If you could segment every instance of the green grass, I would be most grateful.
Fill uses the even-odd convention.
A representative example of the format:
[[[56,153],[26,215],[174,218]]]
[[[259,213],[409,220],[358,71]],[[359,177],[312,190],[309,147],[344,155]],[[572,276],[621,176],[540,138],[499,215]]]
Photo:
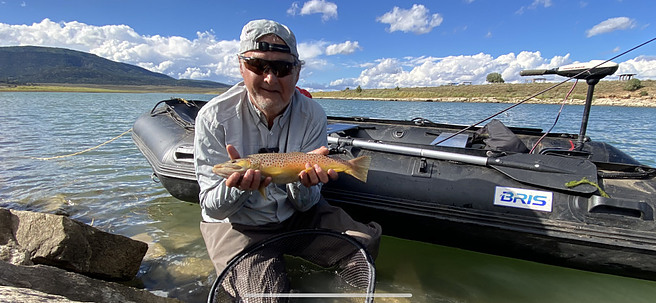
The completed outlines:
[[[359,93],[353,88],[341,91],[317,92],[312,93],[315,98],[359,99],[378,100],[433,101],[453,100],[464,101],[517,102],[535,95],[531,102],[546,103],[557,103],[563,100],[572,85],[572,81],[561,85],[543,94],[537,94],[556,84],[554,83],[524,83],[514,84],[508,83],[429,87],[377,89],[364,89]],[[218,95],[227,89],[216,89],[176,86],[132,85],[134,86],[102,85],[44,84],[24,86],[9,86],[0,84],[0,91],[29,92],[91,92],[114,93],[122,92],[137,93],[182,93]],[[647,98],[647,102],[656,104],[656,100],[650,98],[656,95],[656,80],[642,80],[643,87],[631,92],[624,89],[626,81],[601,81],[595,88],[595,98],[608,98],[620,100],[631,100],[641,98]],[[580,81],[570,96],[570,99],[581,101],[586,99],[587,87],[585,82]]]
[[[364,89],[359,93],[352,88],[348,90],[324,92],[313,92],[313,96],[319,98],[364,99],[402,100],[433,101],[443,98],[494,98],[498,101],[505,101],[512,102],[524,99],[534,95],[536,99],[546,102],[559,102],[564,98],[574,83],[569,81],[543,94],[535,95],[553,86],[557,83],[521,83],[517,84],[505,83],[474,85],[442,86],[436,87],[423,87],[392,89]],[[599,98],[611,98],[626,99],[637,98],[645,95],[644,91],[649,96],[656,94],[656,80],[645,80],[641,83],[645,86],[639,90],[632,92],[627,91],[623,88],[626,82],[622,81],[602,81],[596,85],[594,97]],[[569,99],[585,100],[587,91],[587,84],[580,80]]]

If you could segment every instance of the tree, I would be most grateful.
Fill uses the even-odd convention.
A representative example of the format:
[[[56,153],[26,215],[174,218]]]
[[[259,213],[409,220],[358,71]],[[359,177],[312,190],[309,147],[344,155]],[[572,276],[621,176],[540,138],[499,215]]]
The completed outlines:
[[[355,89],[357,93],[361,93],[362,91],[362,89],[359,84],[356,89]]]
[[[494,72],[496,73],[491,73],[487,75],[486,80],[487,82],[494,83],[504,83],[504,81],[501,74]]]
[[[629,91],[635,91],[643,87],[642,83],[641,82],[639,79],[634,78],[629,80],[628,80],[624,87],[624,90]]]

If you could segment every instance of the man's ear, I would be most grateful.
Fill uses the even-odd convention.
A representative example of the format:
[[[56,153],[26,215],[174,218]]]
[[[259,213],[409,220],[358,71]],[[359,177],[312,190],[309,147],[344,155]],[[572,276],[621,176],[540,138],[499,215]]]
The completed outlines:
[[[295,77],[294,85],[296,85],[298,82],[300,78],[301,65],[300,67],[299,65],[296,69],[296,71],[294,75]]]
[[[240,74],[242,77],[243,78],[244,78],[243,63],[242,65],[241,60],[238,59],[239,68],[240,72]]]

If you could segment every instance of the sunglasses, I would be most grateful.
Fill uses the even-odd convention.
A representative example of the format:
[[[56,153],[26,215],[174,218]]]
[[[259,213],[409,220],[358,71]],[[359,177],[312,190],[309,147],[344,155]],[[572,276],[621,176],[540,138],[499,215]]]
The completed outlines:
[[[247,57],[240,55],[238,57],[245,62],[245,67],[249,70],[258,75],[262,75],[266,72],[269,72],[273,74],[277,77],[284,77],[290,75],[295,67],[299,64],[297,61],[292,62],[284,61],[274,61],[251,57]]]

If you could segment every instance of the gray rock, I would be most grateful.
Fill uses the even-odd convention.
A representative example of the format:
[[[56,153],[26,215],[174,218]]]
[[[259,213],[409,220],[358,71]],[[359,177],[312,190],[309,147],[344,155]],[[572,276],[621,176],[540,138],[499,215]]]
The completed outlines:
[[[0,250],[0,258],[13,264],[26,264],[20,259],[21,251],[27,251],[29,255],[29,260],[35,264],[45,264],[94,277],[111,280],[130,280],[135,276],[139,269],[142,259],[148,248],[147,244],[124,236],[111,234],[63,216],[32,212],[0,209],[0,231],[4,231],[9,223],[12,236],[0,235],[0,242],[5,236],[7,244],[3,245],[8,252],[5,258]]]
[[[12,215],[8,210],[0,209],[0,261],[5,261],[13,264],[22,265],[32,265],[29,252],[18,244],[13,234],[12,221]]]
[[[168,303],[181,302],[176,299],[160,297],[145,290],[127,286],[117,283],[98,280],[79,274],[46,265],[37,265],[31,266],[15,265],[0,261],[0,284],[12,288],[0,288],[0,298],[15,296],[33,296],[32,301],[26,302],[69,302],[73,301],[110,302]],[[51,301],[47,294],[55,295]],[[54,301],[63,300],[62,296],[71,301]],[[24,289],[30,289],[37,292],[31,292]],[[24,302],[22,300],[7,302]]]
[[[72,301],[65,297],[57,295],[48,294],[38,291],[24,288],[20,288],[4,286],[0,286],[0,302],[3,303],[7,302],[38,303],[69,303],[82,302],[80,301]]]

